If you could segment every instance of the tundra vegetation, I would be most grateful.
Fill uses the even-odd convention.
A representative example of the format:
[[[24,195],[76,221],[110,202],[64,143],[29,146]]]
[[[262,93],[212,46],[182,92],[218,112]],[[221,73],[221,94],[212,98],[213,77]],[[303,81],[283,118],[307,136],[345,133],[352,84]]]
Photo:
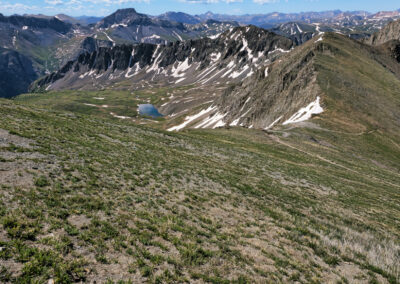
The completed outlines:
[[[22,99],[15,101],[1,100],[0,105],[1,166],[0,211],[0,282],[26,283],[32,281],[43,282],[53,279],[61,284],[79,281],[119,282],[193,282],[200,281],[216,283],[289,282],[317,283],[329,281],[341,283],[367,282],[376,283],[396,283],[400,280],[399,251],[399,228],[400,146],[396,137],[372,128],[357,132],[329,129],[332,122],[322,116],[302,125],[307,127],[280,126],[268,132],[238,128],[210,130],[190,130],[174,133],[110,117],[48,108]]]

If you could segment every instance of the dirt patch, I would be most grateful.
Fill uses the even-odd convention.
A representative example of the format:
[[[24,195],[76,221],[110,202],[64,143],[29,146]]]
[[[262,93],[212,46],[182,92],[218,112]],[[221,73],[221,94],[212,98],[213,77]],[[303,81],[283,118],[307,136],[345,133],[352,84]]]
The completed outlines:
[[[3,129],[0,129],[0,147],[7,147],[11,145],[12,144],[19,147],[28,148],[30,149],[33,148],[34,141],[26,138],[11,134],[7,131]]]
[[[68,218],[68,222],[72,225],[78,228],[86,227],[91,224],[91,219],[83,215],[73,215]]]

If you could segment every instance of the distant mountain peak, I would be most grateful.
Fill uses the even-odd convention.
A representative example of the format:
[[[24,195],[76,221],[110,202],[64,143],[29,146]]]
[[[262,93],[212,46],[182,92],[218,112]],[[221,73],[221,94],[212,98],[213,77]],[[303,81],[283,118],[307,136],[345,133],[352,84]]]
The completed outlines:
[[[102,19],[97,25],[98,27],[103,28],[107,28],[113,25],[114,24],[123,24],[128,25],[134,22],[151,22],[150,18],[146,15],[138,13],[137,12],[134,8],[127,8],[125,9],[119,9],[110,15]]]

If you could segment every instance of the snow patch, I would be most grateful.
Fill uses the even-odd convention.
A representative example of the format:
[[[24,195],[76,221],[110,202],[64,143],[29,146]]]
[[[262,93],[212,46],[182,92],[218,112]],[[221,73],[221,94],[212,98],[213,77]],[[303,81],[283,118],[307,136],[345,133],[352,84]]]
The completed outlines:
[[[120,116],[112,112],[110,112],[110,116],[111,115],[116,118],[123,119],[130,119],[130,117],[126,116]]]
[[[239,122],[240,118],[237,118],[237,119],[233,121],[230,125],[231,126],[237,126]]]
[[[234,79],[238,77],[244,73],[245,71],[249,69],[249,66],[247,65],[245,65],[242,70],[236,71],[231,74],[231,76],[230,74],[228,78],[232,78]]]
[[[206,109],[199,112],[199,113],[192,116],[188,116],[186,117],[184,122],[181,124],[180,125],[169,128],[168,131],[178,131],[184,128],[192,122],[199,118],[200,117],[216,109],[216,107],[214,107],[210,106],[210,107]]]
[[[212,63],[214,63],[220,59],[222,55],[221,53],[213,53],[210,55]]]
[[[176,32],[174,31],[172,32],[178,37],[180,41],[183,41],[182,37]]]
[[[215,39],[219,37],[222,33],[218,33],[218,34],[210,36],[208,37],[211,39]]]
[[[187,78],[184,77],[180,79],[179,79],[175,82],[176,84],[181,82],[185,80]]]
[[[128,25],[124,23],[120,23],[118,24],[114,24],[110,27],[112,28],[116,28],[120,26],[125,27],[129,26]]]
[[[172,68],[172,72],[171,76],[175,77],[176,78],[184,77],[186,75],[184,74],[179,74],[187,70],[192,66],[187,62],[189,62],[189,58],[186,58],[186,60],[182,62],[179,62],[178,66],[176,68],[174,67]]]
[[[267,78],[269,74],[268,71],[269,71],[269,67],[266,67],[265,72],[265,78]]]
[[[297,28],[300,33],[303,33],[302,29],[300,28],[298,24],[296,24]]]
[[[288,53],[292,50],[283,50],[285,49],[274,47],[276,48],[268,53],[269,54],[277,52],[286,53]]]
[[[133,67],[129,67],[125,75],[126,78],[130,78],[134,76],[140,71],[140,67],[138,61]],[[134,68],[134,71],[131,75],[131,73]]]
[[[320,105],[320,97],[318,96],[316,100],[308,105],[307,107],[303,108],[302,108],[295,114],[293,116],[283,123],[283,125],[300,122],[310,119],[314,114],[319,114],[323,112],[324,111],[322,107]]]
[[[202,122],[194,127],[197,128],[206,128],[211,127],[214,129],[216,128],[225,126],[226,124],[227,123],[223,122],[223,119],[226,115],[219,113],[217,113],[212,116],[208,118],[207,118]]]
[[[281,116],[277,119],[266,128],[264,129],[267,130],[271,128],[282,119],[283,116]]]
[[[103,32],[104,34],[108,39],[110,41],[114,43],[116,42],[105,32]]]

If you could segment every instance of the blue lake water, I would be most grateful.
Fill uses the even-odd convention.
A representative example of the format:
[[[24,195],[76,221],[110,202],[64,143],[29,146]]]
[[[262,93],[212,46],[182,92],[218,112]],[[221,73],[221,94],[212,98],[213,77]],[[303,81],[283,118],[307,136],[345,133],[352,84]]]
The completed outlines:
[[[154,105],[150,104],[140,104],[139,107],[139,114],[142,115],[154,117],[159,117],[163,116]]]

